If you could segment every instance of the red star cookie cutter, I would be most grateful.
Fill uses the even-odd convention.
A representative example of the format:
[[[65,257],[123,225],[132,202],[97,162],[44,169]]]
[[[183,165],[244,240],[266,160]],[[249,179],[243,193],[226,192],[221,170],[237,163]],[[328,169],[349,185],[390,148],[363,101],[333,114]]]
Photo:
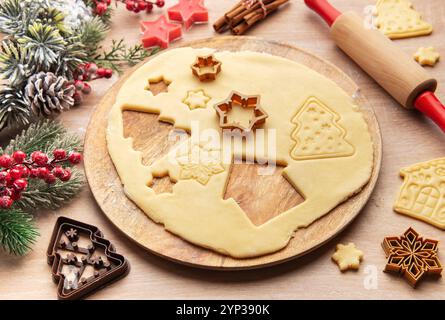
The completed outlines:
[[[215,55],[210,55],[206,56],[198,56],[195,61],[191,68],[194,75],[202,82],[212,81],[216,79],[217,75],[221,72],[221,67],[222,63],[213,56]]]
[[[214,107],[216,111],[219,118],[219,124],[221,128],[232,129],[239,129],[248,132],[264,124],[268,115],[264,109],[259,105],[260,99],[260,95],[254,95],[252,96],[248,95],[244,95],[235,91],[232,91],[227,99],[215,105]],[[249,121],[248,127],[245,127],[235,120],[236,121],[229,122],[228,118],[228,114],[232,109],[234,107],[239,107],[253,109],[253,117]]]
[[[208,11],[204,4],[204,0],[180,0],[177,4],[171,7],[167,10],[168,14],[170,20],[176,21],[183,22],[186,29],[188,29],[195,23],[204,23],[208,22]]]

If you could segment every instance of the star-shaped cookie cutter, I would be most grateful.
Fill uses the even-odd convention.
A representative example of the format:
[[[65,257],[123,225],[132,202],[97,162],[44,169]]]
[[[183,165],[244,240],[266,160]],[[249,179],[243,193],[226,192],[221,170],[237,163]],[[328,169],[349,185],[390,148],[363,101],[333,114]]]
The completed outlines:
[[[221,128],[230,129],[239,129],[248,132],[261,125],[264,124],[268,115],[264,109],[260,105],[260,95],[254,95],[252,96],[248,95],[244,95],[236,91],[232,91],[227,99],[215,105],[214,107],[216,111],[219,118],[219,124]],[[228,121],[228,114],[234,106],[238,106],[244,108],[249,108],[254,110],[254,117],[248,121],[250,126],[246,127],[235,121],[231,122]]]
[[[442,267],[437,255],[438,245],[438,241],[420,237],[418,233],[410,227],[401,237],[386,237],[383,242],[382,246],[388,259],[385,268],[385,272],[390,272],[397,273],[404,276],[414,288],[422,278],[427,275],[439,277],[442,271]]]
[[[206,82],[215,80],[217,75],[221,72],[221,67],[222,63],[213,56],[215,55],[209,55],[205,56],[197,56],[196,61],[192,64],[191,68],[194,75],[199,78],[200,82]]]

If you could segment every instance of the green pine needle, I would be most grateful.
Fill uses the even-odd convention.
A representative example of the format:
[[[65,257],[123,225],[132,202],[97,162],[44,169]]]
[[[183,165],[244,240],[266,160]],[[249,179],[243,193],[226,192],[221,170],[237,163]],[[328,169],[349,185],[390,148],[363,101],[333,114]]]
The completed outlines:
[[[33,179],[29,181],[29,186],[22,194],[22,198],[17,203],[18,207],[25,210],[31,210],[34,208],[57,209],[68,202],[77,195],[85,183],[84,175],[77,169],[73,169],[71,179],[65,183],[58,180],[55,184],[50,185],[41,180]]]
[[[21,87],[26,81],[28,77],[32,74],[34,70],[33,66],[29,62],[29,53],[28,49],[11,40],[5,40],[1,42],[0,49],[0,72],[3,79],[7,79],[11,87]]]
[[[31,249],[31,245],[35,242],[38,235],[39,235],[35,226],[32,222],[32,216],[16,208],[17,209],[0,210],[0,246],[8,252],[15,255],[24,255]]]

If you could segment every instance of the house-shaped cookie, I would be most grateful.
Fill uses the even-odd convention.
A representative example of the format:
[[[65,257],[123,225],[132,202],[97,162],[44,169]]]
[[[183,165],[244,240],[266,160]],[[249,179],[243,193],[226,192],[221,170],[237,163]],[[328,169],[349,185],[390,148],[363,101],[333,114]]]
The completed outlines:
[[[397,200],[394,206],[395,211],[418,219],[424,221],[437,227],[445,230],[445,158],[441,158],[418,164],[401,170],[400,175],[404,178],[404,182],[402,186]]]

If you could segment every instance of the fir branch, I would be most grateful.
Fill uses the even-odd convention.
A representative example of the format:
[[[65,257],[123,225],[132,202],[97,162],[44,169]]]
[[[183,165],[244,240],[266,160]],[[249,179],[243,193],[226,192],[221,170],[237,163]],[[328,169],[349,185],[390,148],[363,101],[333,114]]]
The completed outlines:
[[[24,11],[20,4],[20,0],[5,0],[0,2],[0,32],[2,32],[10,35],[17,34],[24,32],[23,26],[26,25],[25,20],[26,20],[26,16]]]
[[[99,43],[103,41],[106,37],[106,33],[109,31],[109,27],[105,24],[103,22],[99,17],[96,16],[91,19],[84,21],[72,32],[78,35],[79,40],[83,45],[88,55],[94,55],[99,47]]]
[[[6,153],[10,154],[16,150],[20,150],[28,154],[32,153],[33,151],[40,150],[44,152],[51,152],[56,148],[65,148],[68,152],[73,150],[82,151],[82,147],[81,140],[76,135],[67,133],[65,128],[55,121],[47,119],[30,125],[28,129],[24,130],[13,139],[4,150],[0,150],[1,153]]]
[[[60,34],[58,29],[50,25],[44,25],[41,23],[35,22],[29,26],[25,35],[18,39],[18,43],[27,48],[30,53],[31,61],[35,64],[38,71],[50,71],[51,65],[57,62],[57,58],[59,53],[64,51],[64,47],[66,43],[64,39]]]
[[[112,45],[110,50],[104,51],[93,58],[93,62],[103,67],[110,68],[121,74],[123,65],[126,64],[132,66],[138,63],[159,50],[158,48],[153,49],[149,52],[141,45],[137,45],[130,47],[126,46],[123,39],[119,40],[112,40]]]
[[[0,210],[0,246],[4,248],[8,252],[17,255],[24,255],[29,251],[32,244],[35,243],[37,236],[39,235],[35,226],[32,222],[32,217],[28,214],[17,208],[13,209],[5,210]]]
[[[8,79],[10,87],[22,87],[28,78],[34,71],[33,67],[29,62],[29,52],[27,48],[21,46],[17,43],[11,40],[5,40],[1,42],[0,51],[0,72],[3,79]]]
[[[86,60],[87,56],[84,45],[80,41],[78,36],[72,36],[66,39],[66,44],[64,50],[60,52],[57,59],[57,63],[52,66],[51,71],[57,75],[64,77],[70,80],[73,80],[75,71],[77,70],[79,65]]]
[[[49,184],[39,179],[30,180],[27,190],[22,193],[22,198],[15,204],[20,208],[24,210],[34,210],[35,208],[56,209],[60,207],[74,198],[85,184],[85,180],[83,175],[78,169],[73,169],[71,179],[66,182],[58,181],[54,184]]]
[[[0,92],[0,131],[6,127],[13,128],[29,125],[31,116],[30,108],[25,99],[22,92],[16,89],[7,88],[3,88]]]

